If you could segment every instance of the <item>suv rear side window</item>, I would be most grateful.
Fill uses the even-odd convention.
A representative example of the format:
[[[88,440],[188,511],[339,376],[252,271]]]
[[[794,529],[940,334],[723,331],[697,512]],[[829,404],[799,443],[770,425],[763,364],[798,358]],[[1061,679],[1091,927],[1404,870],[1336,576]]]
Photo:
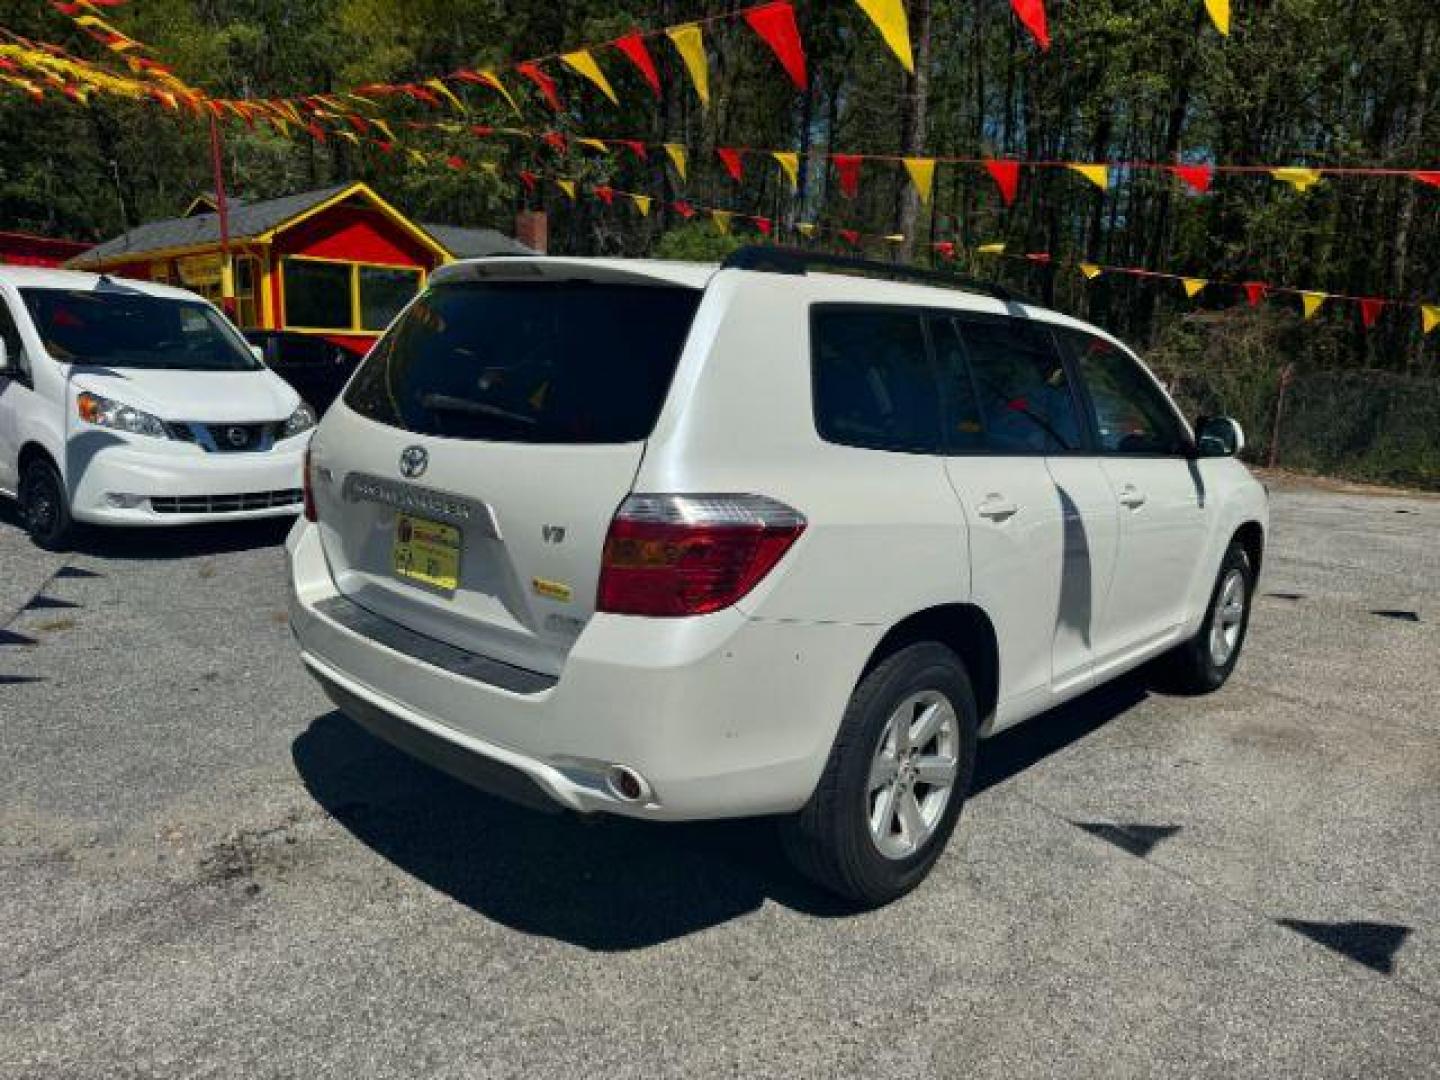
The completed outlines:
[[[812,366],[816,426],[821,437],[831,443],[880,450],[938,453],[940,446],[940,394],[927,350],[920,312],[846,305],[818,305],[812,311]]]
[[[571,281],[567,282],[466,282],[434,286],[410,307],[370,355],[347,392],[345,402],[358,413],[383,424],[426,435],[489,441],[580,444],[635,442],[647,438],[655,425],[702,293],[686,288]]]
[[[1175,455],[1185,452],[1186,440],[1180,422],[1165,396],[1132,358],[1111,342],[1084,332],[1057,328],[1057,335],[1069,348],[1080,378],[1087,388],[1100,453],[1129,455]]]
[[[1065,366],[1048,327],[1040,323],[1004,316],[966,315],[956,319],[972,374],[986,435],[986,449],[993,454],[1057,453],[1082,448],[1080,417]]]

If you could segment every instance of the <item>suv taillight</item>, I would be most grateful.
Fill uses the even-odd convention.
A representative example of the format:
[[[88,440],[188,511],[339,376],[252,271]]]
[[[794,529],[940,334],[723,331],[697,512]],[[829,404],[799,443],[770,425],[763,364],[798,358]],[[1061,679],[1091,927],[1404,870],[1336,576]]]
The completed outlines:
[[[302,489],[304,516],[306,520],[313,523],[317,521],[317,516],[311,476],[311,458],[313,443],[313,437],[306,445],[302,468]]]
[[[620,507],[610,525],[604,548],[596,610],[609,613],[669,617],[705,614],[728,607],[750,592],[780,560],[806,527],[805,518],[794,509],[761,495],[630,495]]]

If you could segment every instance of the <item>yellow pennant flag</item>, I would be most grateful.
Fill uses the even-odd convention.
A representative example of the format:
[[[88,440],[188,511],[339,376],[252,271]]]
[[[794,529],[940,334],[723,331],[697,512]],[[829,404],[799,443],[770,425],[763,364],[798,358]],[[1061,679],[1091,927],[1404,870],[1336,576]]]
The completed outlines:
[[[816,226],[812,223],[796,223],[795,228],[801,235],[807,238],[813,238],[816,231]]]
[[[1005,250],[1005,245],[1002,241],[997,243],[989,243],[981,245],[976,249],[978,253],[985,254],[1003,254]]]
[[[1207,279],[1191,278],[1182,278],[1182,282],[1186,296],[1193,299],[1196,296],[1205,288],[1208,283]]]
[[[593,57],[587,50],[582,50],[561,54],[560,58],[562,62],[597,86],[613,104],[618,105],[618,99],[611,85]]]
[[[1270,169],[1272,176],[1276,179],[1290,184],[1298,191],[1304,193],[1312,186],[1320,182],[1322,178],[1321,174],[1318,170],[1306,168],[1287,168]]]
[[[388,141],[392,143],[396,141],[395,135],[387,122],[381,119],[370,119],[370,123],[383,133],[384,133]]]
[[[679,52],[697,93],[703,105],[709,105],[708,67],[701,28],[695,24],[685,24],[667,29],[666,34],[672,41]]]
[[[687,177],[687,163],[686,150],[681,144],[667,143],[664,146],[665,151],[683,182]]]
[[[454,106],[456,110],[463,113],[467,111],[464,105],[442,80],[438,78],[433,78],[426,81],[424,85],[434,90]]]
[[[1083,176],[1093,184],[1103,191],[1108,190],[1109,184],[1109,166],[1102,164],[1071,163],[1066,166],[1073,171]]]
[[[928,158],[903,158],[903,164],[922,204],[928,205],[932,190],[935,165],[934,159]]]
[[[359,140],[357,133],[344,129],[337,129],[332,134],[345,139],[358,146]]]
[[[899,244],[905,242],[906,238],[903,234],[900,234],[889,234],[884,237],[885,240],[889,242]]]
[[[1080,270],[1087,280],[1092,280],[1099,276],[1102,272],[1102,268],[1096,264],[1083,262],[1078,265]]]
[[[772,155],[779,165],[787,178],[793,193],[798,187],[798,153],[774,151]]]
[[[1428,334],[1435,330],[1440,324],[1440,305],[1421,304],[1422,322],[1422,334]]]
[[[1230,7],[1230,0],[1205,0],[1205,7],[1218,31],[1223,35],[1228,36],[1230,31],[1231,12]]]
[[[629,196],[642,217],[649,217],[652,200],[650,196],[635,194]]]
[[[499,172],[499,167],[498,163],[492,161],[480,162],[480,168],[487,174],[498,176]]]
[[[565,179],[556,179],[556,184],[572,202],[576,200],[576,185],[573,180]]]
[[[427,160],[425,155],[420,151],[410,147],[407,151],[409,159],[414,163],[420,165],[425,164]]]
[[[483,84],[493,89],[502,95],[508,105],[517,116],[522,114],[516,102],[505,85],[493,71],[485,70],[477,73]]]
[[[914,75],[914,66],[907,15],[904,0],[856,0],[857,4],[872,21],[880,32],[882,37],[907,72]]]
[[[711,215],[717,232],[722,235],[728,235],[731,230],[731,221],[733,216],[733,212],[720,210],[712,210]]]
[[[584,137],[576,137],[575,142],[603,153],[609,153],[608,145],[602,140],[594,138]]]
[[[1302,291],[1301,295],[1304,318],[1308,320],[1313,317],[1327,297],[1325,293],[1310,291]]]

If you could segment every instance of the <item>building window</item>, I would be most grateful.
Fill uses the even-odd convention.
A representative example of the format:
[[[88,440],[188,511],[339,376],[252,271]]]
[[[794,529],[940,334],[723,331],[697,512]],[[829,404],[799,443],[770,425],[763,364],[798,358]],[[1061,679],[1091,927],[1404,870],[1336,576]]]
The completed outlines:
[[[423,282],[423,272],[417,268],[391,267],[297,257],[289,257],[282,262],[286,325],[293,328],[353,332],[382,332],[389,323],[418,292]]]
[[[258,261],[253,255],[236,257],[233,263],[234,285],[237,324],[242,328],[256,328],[260,326]]]
[[[291,327],[328,330],[344,330],[353,328],[352,288],[353,284],[353,264],[288,258],[282,261],[286,324]]]

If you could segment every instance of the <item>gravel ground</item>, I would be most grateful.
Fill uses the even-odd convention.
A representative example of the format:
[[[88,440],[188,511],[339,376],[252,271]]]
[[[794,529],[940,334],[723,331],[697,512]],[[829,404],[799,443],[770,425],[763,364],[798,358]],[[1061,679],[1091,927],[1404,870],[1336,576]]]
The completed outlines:
[[[1206,700],[1169,698],[1133,677],[984,744],[976,792],[948,853],[920,891],[882,912],[850,915],[791,875],[761,822],[663,828],[532,815],[481,796],[397,754],[333,711],[297,663],[286,626],[281,528],[101,536],[71,556],[41,555],[0,515],[0,1076],[10,1077],[243,1076],[1131,1076],[1440,1075],[1440,501],[1285,485],[1274,491],[1274,536],[1245,658],[1228,688]]]

